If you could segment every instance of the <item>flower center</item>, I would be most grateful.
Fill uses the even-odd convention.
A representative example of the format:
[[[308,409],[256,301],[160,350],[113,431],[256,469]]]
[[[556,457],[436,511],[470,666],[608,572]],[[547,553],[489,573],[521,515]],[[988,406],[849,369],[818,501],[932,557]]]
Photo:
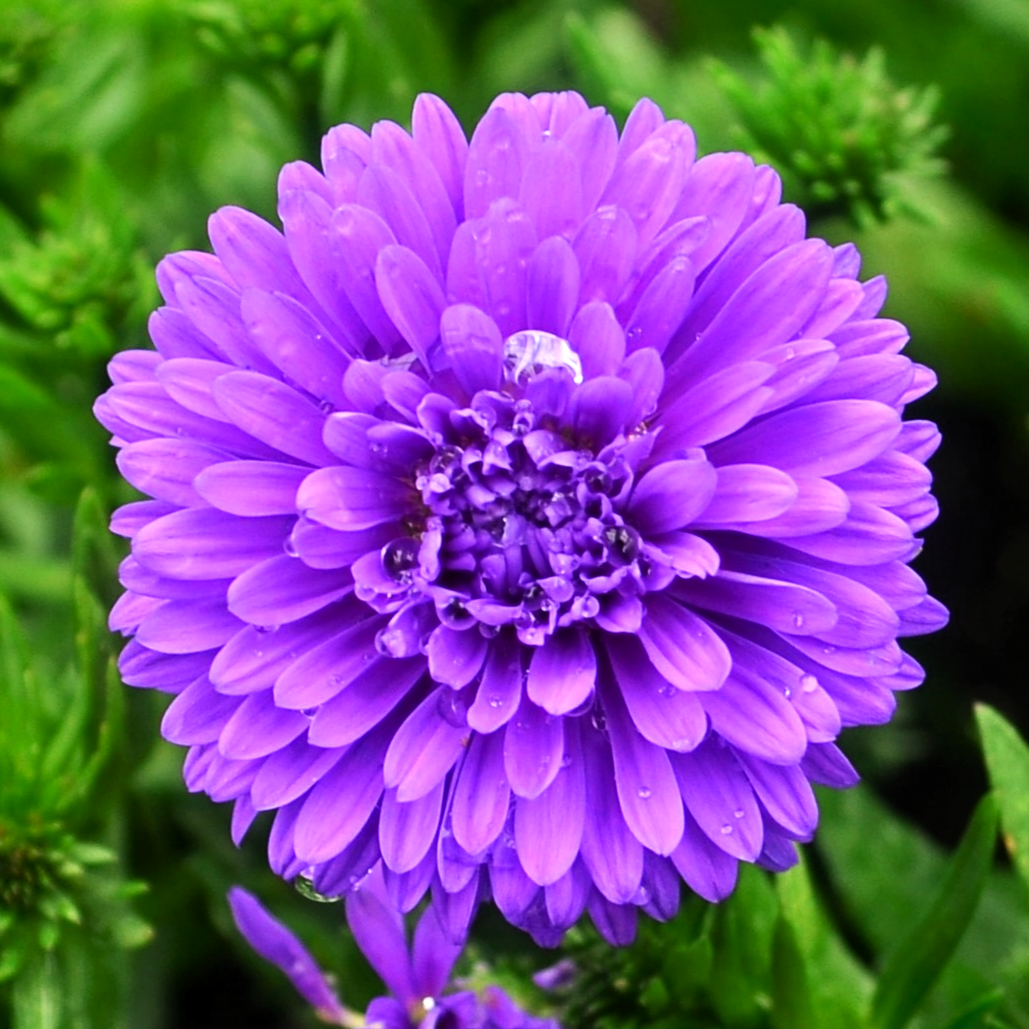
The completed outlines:
[[[539,645],[555,630],[596,616],[606,594],[643,594],[646,565],[639,533],[618,513],[633,481],[621,436],[597,453],[579,446],[548,416],[539,417],[528,399],[485,390],[476,395],[470,408],[454,413],[454,433],[415,471],[414,484],[421,497],[420,535],[396,539],[382,548],[382,570],[401,592],[433,601],[440,621],[456,629],[477,623],[489,635],[510,624],[524,644]]]

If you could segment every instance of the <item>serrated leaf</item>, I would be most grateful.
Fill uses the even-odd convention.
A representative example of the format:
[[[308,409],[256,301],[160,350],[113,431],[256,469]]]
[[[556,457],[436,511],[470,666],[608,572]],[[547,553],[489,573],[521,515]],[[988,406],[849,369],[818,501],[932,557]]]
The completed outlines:
[[[1029,747],[1014,727],[995,710],[987,705],[978,704],[975,711],[990,781],[999,807],[1003,842],[1023,882],[1029,887]]]
[[[944,875],[924,912],[912,921],[908,930],[897,941],[884,963],[872,1005],[872,1021],[876,1029],[902,1029],[916,1013],[960,941],[974,913],[991,867],[997,828],[997,807],[992,795],[987,795],[978,804],[957,850],[947,863]]]

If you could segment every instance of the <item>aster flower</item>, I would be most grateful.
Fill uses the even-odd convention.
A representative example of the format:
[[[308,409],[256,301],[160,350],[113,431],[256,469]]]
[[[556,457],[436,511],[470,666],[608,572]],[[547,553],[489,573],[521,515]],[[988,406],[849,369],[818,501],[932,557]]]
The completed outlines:
[[[888,721],[896,692],[918,685],[924,674],[896,641],[941,627],[947,615],[908,565],[936,512],[925,462],[940,440],[934,424],[901,419],[906,405],[933,387],[933,373],[899,354],[908,337],[902,324],[878,316],[887,289],[881,277],[860,282],[857,250],[806,237],[803,213],[781,202],[778,176],[738,152],[696,158],[692,130],[641,100],[619,136],[611,116],[570,93],[498,97],[468,140],[440,99],[419,97],[410,135],[394,123],[333,128],[323,140],[322,172],[300,161],[283,169],[278,188],[283,233],[242,209],[222,208],[208,223],[215,253],[174,253],[157,268],[165,304],[150,320],[155,349],[118,354],[96,416],[112,431],[123,476],[152,498],[119,509],[112,528],[133,540],[110,625],[130,637],[119,664],[126,682],[175,694],[161,731],[188,748],[186,784],[233,803],[237,841],[259,811],[275,811],[268,854],[276,872],[342,895],[381,859],[392,903],[406,912],[430,889],[447,930],[459,937],[484,897],[546,944],[587,911],[611,941],[630,940],[639,906],[658,918],[675,912],[681,882],[712,901],[732,891],[739,860],[783,870],[818,821],[811,782],[848,787],[857,775],[834,743],[842,727]]]
[[[344,1007],[329,980],[297,937],[268,913],[254,896],[238,886],[229,891],[229,901],[237,927],[256,952],[285,971],[297,990],[323,1021],[335,1025],[381,1029],[561,1029],[555,1021],[536,1018],[523,1012],[505,992],[495,985],[484,988],[481,997],[470,991],[443,994],[461,949],[444,933],[434,909],[428,907],[417,925],[412,946],[408,947],[403,920],[389,900],[380,872],[371,874],[346,900],[347,919],[360,948],[393,995],[373,999],[363,1016]]]

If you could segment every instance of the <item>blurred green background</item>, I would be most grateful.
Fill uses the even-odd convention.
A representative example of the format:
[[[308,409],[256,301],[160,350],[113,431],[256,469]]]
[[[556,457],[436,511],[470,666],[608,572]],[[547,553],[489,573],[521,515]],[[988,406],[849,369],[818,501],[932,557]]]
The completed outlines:
[[[915,566],[953,613],[949,629],[910,648],[930,673],[924,688],[903,697],[891,726],[848,733],[843,745],[875,790],[917,830],[898,827],[869,800],[827,800],[827,845],[813,854],[814,869],[857,956],[874,964],[882,940],[847,905],[897,872],[876,864],[850,895],[835,864],[874,824],[920,841],[896,860],[934,860],[955,845],[986,782],[971,703],[986,700],[1023,728],[1029,725],[1023,654],[1029,599],[1029,8],[1024,0],[898,0],[882,3],[679,0],[379,0],[0,0],[0,589],[12,609],[0,619],[5,691],[0,729],[0,885],[44,854],[29,894],[0,893],[0,980],[24,963],[0,996],[0,1026],[46,1025],[47,982],[81,998],[81,1025],[173,1027],[309,1025],[282,982],[262,975],[232,936],[222,898],[229,883],[243,880],[274,897],[327,963],[347,970],[347,999],[365,1001],[375,984],[337,928],[341,909],[290,900],[263,868],[260,825],[241,852],[228,842],[228,811],[186,794],[180,780],[181,753],[157,740],[162,700],[123,689],[111,675],[102,614],[116,596],[116,548],[102,528],[110,508],[131,498],[89,407],[107,385],[105,363],[117,349],[146,346],[146,318],[157,299],[151,269],[166,251],[206,247],[205,218],[221,204],[238,204],[274,218],[276,172],[288,160],[317,160],[320,136],[333,123],[405,120],[419,91],[443,95],[469,129],[497,92],[577,89],[621,118],[641,94],[693,125],[702,152],[745,148],[780,167],[790,199],[805,203],[813,234],[859,243],[866,277],[885,272],[891,285],[886,313],[911,327],[910,355],[937,370],[941,385],[911,413],[939,422],[946,442],[932,463],[942,514]],[[48,890],[61,898],[39,917],[64,928],[38,961],[39,924],[30,943],[14,945],[15,923]],[[482,952],[515,969],[528,957],[514,935],[493,924]],[[841,159],[818,167],[819,140]],[[971,1001],[975,990],[962,980],[953,996]],[[752,30],[775,25],[762,48]],[[110,995],[105,1009],[90,980]]]

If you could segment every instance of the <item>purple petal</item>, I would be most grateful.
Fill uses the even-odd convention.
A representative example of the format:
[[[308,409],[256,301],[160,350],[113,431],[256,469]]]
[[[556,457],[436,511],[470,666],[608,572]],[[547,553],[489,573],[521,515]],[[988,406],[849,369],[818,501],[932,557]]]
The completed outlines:
[[[377,869],[355,890],[346,899],[347,922],[361,950],[374,969],[398,1000],[405,1004],[415,998],[413,969],[408,952],[403,920],[390,904],[383,885],[381,873]]]
[[[611,686],[603,692],[602,702],[608,728],[613,759],[616,788],[620,807],[630,830],[643,845],[658,854],[669,855],[679,843],[683,832],[682,798],[666,751],[642,738],[636,730],[622,700],[617,686]]]
[[[342,388],[342,381],[353,352],[348,350],[348,340],[337,341],[329,330],[308,310],[290,296],[251,289],[244,292],[241,299],[241,315],[250,336],[265,356],[284,376],[318,400],[341,406],[346,404],[346,396]]]
[[[424,660],[419,658],[403,659],[383,658],[376,655],[369,664],[365,664],[355,676],[319,707],[310,728],[309,739],[312,744],[329,747],[342,746],[356,741],[378,724],[395,708],[424,674]],[[347,673],[338,670],[329,676],[329,690],[333,681],[344,678]],[[277,696],[284,682],[281,677],[276,686]],[[288,706],[293,707],[299,698],[294,694]]]
[[[836,400],[787,409],[742,429],[731,438],[715,444],[711,449],[711,457],[718,465],[753,462],[777,466],[793,474],[817,477],[848,471],[878,456],[896,439],[900,428],[899,416],[893,409],[873,401],[853,400]]]
[[[809,839],[817,826],[818,818],[817,804],[807,776],[799,766],[776,766],[744,754],[739,754],[738,758],[761,804],[772,818],[785,830],[801,839]]]
[[[414,496],[413,486],[387,475],[375,471],[347,466],[334,466],[313,471],[301,485],[297,494],[297,507],[305,516],[330,528],[351,532],[376,526],[384,522],[398,520],[412,504]]]
[[[213,383],[212,392],[219,406],[235,425],[253,437],[291,456],[314,465],[332,464],[334,458],[320,440],[325,416],[319,407],[283,383],[255,372],[240,371],[221,376]]]
[[[183,439],[149,439],[130,444],[122,448],[117,455],[117,466],[123,477],[140,491],[160,500],[183,506],[200,506],[202,501],[193,484],[196,477],[209,466],[225,460],[225,453],[202,443]]]
[[[807,739],[803,723],[792,705],[781,693],[752,671],[736,664],[720,690],[701,694],[701,699],[714,731],[740,750],[776,764],[795,764],[801,760],[807,745]]]
[[[198,472],[194,483],[197,493],[209,503],[223,511],[244,516],[292,514],[296,512],[296,491],[309,469],[291,464],[263,461],[224,461],[206,466]]]
[[[506,821],[510,799],[510,788],[504,772],[503,738],[498,734],[484,736],[476,734],[472,738],[464,761],[456,777],[451,813],[454,838],[468,853],[478,854],[490,846],[499,835]]]
[[[275,964],[285,972],[297,990],[323,1020],[343,1024],[346,1014],[334,990],[310,954],[293,933],[281,923],[268,914],[253,895],[237,886],[228,891],[228,900],[238,929],[254,950],[267,960]]]
[[[716,903],[724,899],[733,891],[736,883],[738,865],[736,859],[714,844],[699,827],[687,810],[683,839],[671,856],[671,860],[690,888],[706,900]]]
[[[645,739],[658,746],[677,751],[691,750],[702,740],[707,730],[707,719],[702,705],[693,694],[678,689],[657,673],[647,659],[641,644],[631,636],[612,636],[604,640],[616,679],[635,727]]]
[[[552,715],[563,715],[579,707],[593,692],[596,676],[596,657],[592,643],[586,633],[570,629],[552,634],[544,645],[534,650],[529,667],[525,685],[530,699]]]
[[[629,830],[619,805],[610,748],[605,735],[584,726],[581,739],[586,772],[587,806],[591,816],[585,820],[581,848],[582,858],[597,888],[603,896],[614,903],[629,903],[638,892],[643,872],[643,846]]]
[[[727,648],[712,628],[698,616],[681,605],[665,597],[654,595],[646,599],[646,615],[640,633],[640,638],[651,662],[660,674],[678,688],[689,691],[717,691],[729,673],[731,662]]]
[[[245,519],[209,508],[182,510],[153,520],[139,531],[133,542],[133,554],[143,567],[157,574],[180,579],[219,579],[233,577],[260,561],[282,553],[283,542],[288,534],[291,518],[269,517]]]
[[[309,745],[303,739],[297,739],[268,757],[263,763],[251,787],[250,797],[255,810],[260,811],[282,808],[304,794],[326,775],[345,752],[342,748],[324,749]]]
[[[237,577],[228,590],[227,598],[230,611],[242,620],[254,625],[275,626],[288,623],[311,614],[340,599],[351,591],[353,579],[348,569],[310,569],[296,558],[283,554],[255,565]]]
[[[662,462],[646,473],[636,484],[628,504],[628,511],[634,525],[647,535],[657,534],[683,528],[691,523],[705,508],[714,495],[718,479],[717,471],[702,455],[686,459]]]
[[[464,631],[457,631],[441,624],[430,635],[426,650],[430,673],[435,681],[459,689],[469,684],[479,672],[486,657],[489,644],[485,637],[474,628]]]
[[[478,733],[492,733],[510,720],[519,707],[523,677],[521,654],[521,644],[508,632],[501,632],[490,646],[475,700],[468,712],[468,725]]]
[[[317,864],[337,856],[358,836],[379,803],[383,790],[381,755],[385,742],[385,730],[376,730],[351,747],[333,768],[315,784],[302,803],[293,834],[293,847],[298,858],[308,864]]]
[[[564,338],[576,309],[579,296],[580,278],[579,266],[572,248],[564,238],[550,234],[536,249],[529,262],[527,277],[527,324],[529,328],[540,329]],[[556,194],[560,192],[560,185],[549,192]],[[544,234],[537,223],[540,234]]]
[[[237,760],[244,760],[268,756],[286,746],[308,728],[309,720],[298,712],[277,708],[268,690],[245,697],[218,737],[219,750],[224,757]]]
[[[415,800],[434,789],[454,765],[464,746],[467,730],[466,726],[453,724],[441,715],[444,688],[432,692],[404,722],[396,732],[386,752],[383,771],[387,788],[397,788],[397,798],[402,801]]]
[[[519,860],[526,874],[537,884],[545,886],[555,882],[569,871],[579,852],[586,815],[586,792],[583,760],[579,749],[577,721],[571,719],[565,727],[565,753],[561,768],[551,784],[535,798],[519,798],[514,811],[514,830]]]
[[[774,374],[774,365],[759,361],[748,361],[720,371],[694,384],[673,369],[664,395],[666,407],[661,416],[663,432],[658,438],[656,449],[660,454],[707,444],[730,435],[748,423],[772,395],[772,391],[762,385]]]
[[[625,335],[610,304],[594,301],[579,308],[568,331],[568,342],[572,349],[580,358],[585,379],[615,374],[621,366],[625,356]]]
[[[531,798],[538,797],[553,781],[560,770],[564,753],[564,719],[547,713],[523,694],[518,713],[505,727],[504,744],[505,771],[513,792],[519,797]]]
[[[613,306],[620,298],[631,277],[637,249],[637,235],[635,227],[627,212],[616,206],[606,205],[598,209],[582,224],[573,241],[573,247],[580,270],[580,302],[603,301]]]
[[[415,930],[412,950],[413,984],[416,995],[422,997],[438,997],[447,985],[454,965],[462,950],[461,944],[453,940],[445,933],[434,908],[429,908],[420,918]]]
[[[714,844],[735,858],[753,862],[761,852],[764,835],[761,814],[751,784],[732,751],[716,739],[710,738],[691,753],[674,755],[672,761],[683,800],[697,824]]]
[[[443,348],[450,369],[469,398],[481,389],[496,389],[500,383],[503,357],[503,345],[499,329],[494,321],[472,305],[460,304],[447,307],[441,318],[440,330]]]
[[[692,606],[749,620],[783,632],[823,636],[831,632],[838,620],[838,611],[831,601],[813,589],[794,583],[726,570],[724,566],[716,575],[703,580],[682,580],[674,588],[674,595]]]
[[[718,469],[715,489],[697,524],[708,526],[724,524],[760,522],[773,518],[789,510],[797,499],[798,489],[796,482],[784,472],[770,466],[757,464],[724,465]]]
[[[424,366],[428,368],[428,352],[439,335],[440,316],[446,305],[445,297],[437,279],[418,255],[406,247],[391,245],[382,248],[378,254],[375,267],[376,287],[385,312]]]
[[[387,790],[383,796],[379,824],[379,840],[384,863],[394,872],[407,872],[415,868],[427,854],[439,830],[443,789],[442,780],[435,788],[417,799],[407,802],[398,801],[396,790]]]

